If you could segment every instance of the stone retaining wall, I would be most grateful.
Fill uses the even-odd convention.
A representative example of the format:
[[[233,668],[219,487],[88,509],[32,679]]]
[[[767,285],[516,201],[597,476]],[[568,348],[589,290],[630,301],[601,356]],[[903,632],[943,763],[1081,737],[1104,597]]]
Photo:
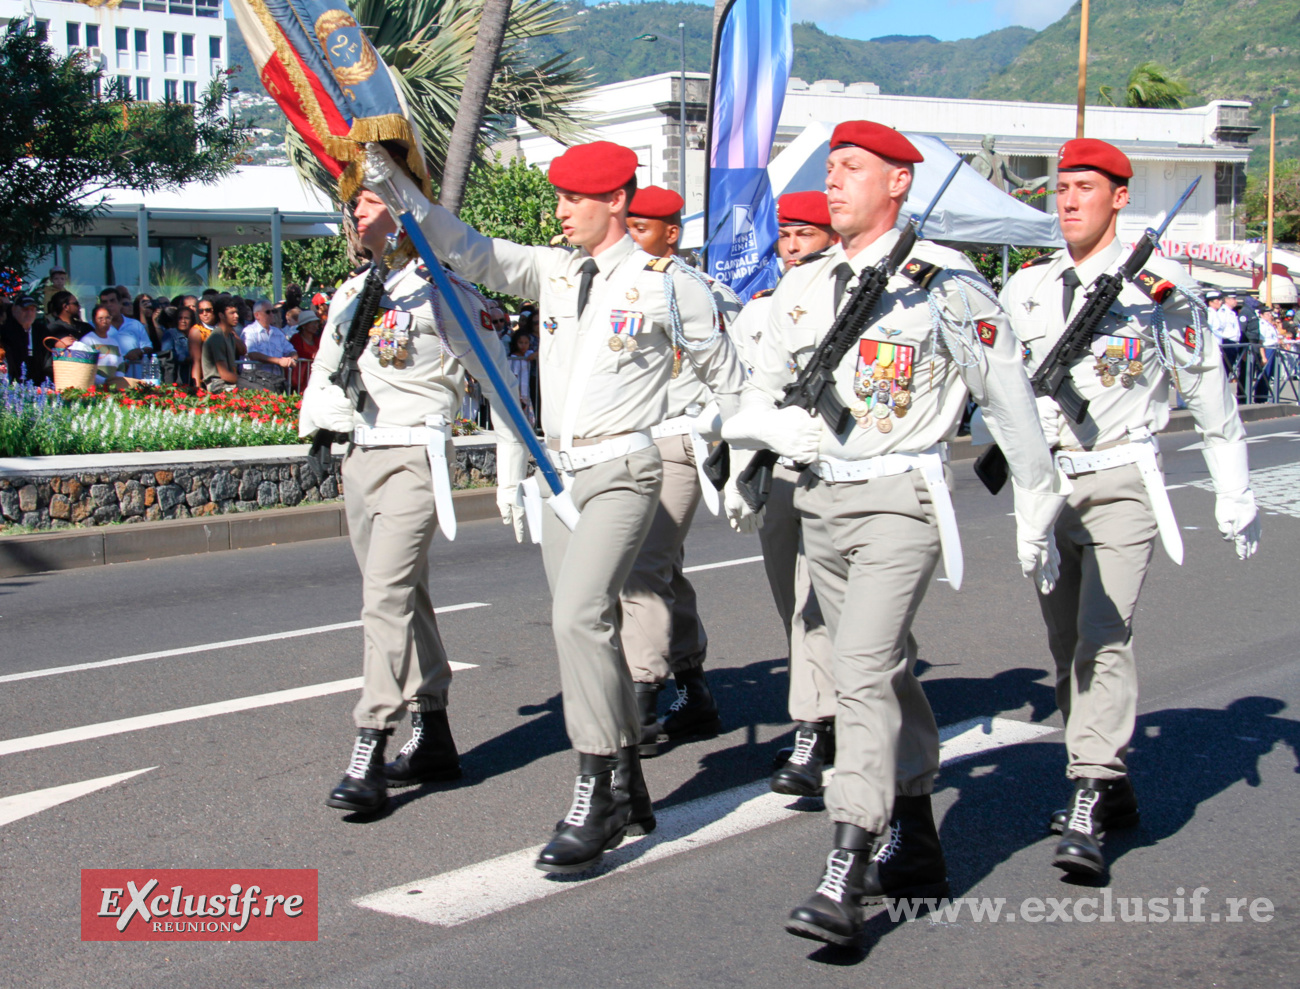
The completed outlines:
[[[284,460],[236,464],[229,462],[187,464],[158,468],[128,468],[105,471],[34,471],[22,476],[0,477],[0,530],[12,526],[43,530],[117,523],[135,523],[253,511],[333,500],[342,496],[339,457],[328,475],[320,478],[302,457]],[[495,447],[458,447],[454,488],[495,485]]]

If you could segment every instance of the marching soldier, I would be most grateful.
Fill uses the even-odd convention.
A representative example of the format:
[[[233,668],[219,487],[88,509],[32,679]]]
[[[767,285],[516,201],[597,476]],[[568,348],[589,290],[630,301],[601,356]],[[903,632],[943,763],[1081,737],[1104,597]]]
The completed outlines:
[[[664,479],[653,523],[620,596],[623,614],[622,641],[634,683],[642,727],[640,753],[643,757],[657,754],[659,737],[658,696],[670,672],[676,681],[677,695],[661,727],[669,738],[715,733],[721,725],[717,707],[703,670],[709,640],[698,612],[695,590],[683,572],[685,540],[701,497],[709,499],[716,514],[718,492],[699,473],[708,455],[708,442],[716,437],[718,404],[691,365],[684,363],[668,384],[668,418],[651,429],[663,462]],[[653,185],[636,190],[627,218],[629,234],[643,251],[656,257],[674,257],[681,233],[682,196],[671,190]],[[711,287],[720,316],[728,325],[740,310],[739,300],[726,286],[700,275]]]
[[[1061,833],[1053,864],[1071,874],[1104,874],[1102,833],[1138,823],[1137,801],[1127,775],[1126,754],[1135,723],[1137,681],[1132,640],[1134,614],[1157,534],[1174,561],[1182,563],[1182,544],[1159,466],[1155,434],[1167,424],[1169,385],[1181,392],[1205,443],[1204,455],[1216,492],[1216,521],[1243,560],[1258,548],[1259,524],[1248,475],[1245,434],[1205,308],[1178,264],[1155,255],[1133,284],[1127,284],[1094,339],[1091,356],[1076,363],[1069,373],[1076,391],[1090,403],[1082,424],[1067,418],[1052,398],[1037,399],[1043,429],[1060,469],[1073,479],[1073,490],[1055,528],[1062,570],[1054,591],[1038,595],[1056,667],[1056,697],[1066,723],[1067,776],[1075,784],[1068,808],[1053,815],[1051,829]],[[1031,373],[1059,340],[1099,275],[1115,273],[1127,253],[1116,236],[1117,215],[1127,204],[1131,164],[1122,151],[1098,139],[1073,139],[1059,152],[1057,202],[1066,248],[1032,263],[1009,280],[1002,297]]]
[[[823,339],[855,280],[894,248],[900,235],[894,227],[921,155],[904,136],[877,123],[858,121],[839,124],[832,135],[826,180],[832,224],[844,240],[822,257],[787,271],[772,297],[770,322],[762,337],[738,415],[724,424],[724,437],[736,445],[767,448],[805,467],[794,495],[812,582],[834,643],[836,772],[826,789],[826,805],[834,824],[833,846],[815,893],[790,914],[788,932],[841,945],[850,943],[863,931],[863,902],[947,895],[946,867],[932,815],[931,794],[939,763],[939,738],[933,714],[913,670],[916,648],[909,629],[942,555],[950,582],[960,584],[962,565],[945,464],[946,440],[956,433],[969,392],[997,423],[1015,481],[1018,551],[1024,573],[1049,586],[1055,575],[1050,528],[1062,502],[1058,477],[1035,417],[1033,399],[1010,328],[990,289],[961,254],[921,240],[888,284],[860,339],[834,372],[834,388],[855,416],[843,435],[797,406],[777,410],[773,404]]]
[[[459,778],[462,772],[446,714],[451,672],[437,626],[429,586],[429,551],[436,524],[451,539],[455,533],[450,474],[451,424],[458,412],[467,370],[482,382],[487,380],[459,325],[444,316],[438,295],[412,262],[386,273],[379,312],[358,365],[366,398],[360,411],[330,376],[340,369],[346,338],[370,271],[369,264],[344,284],[334,296],[301,408],[300,433],[305,437],[321,429],[345,434],[351,442],[341,471],[350,539],[363,576],[364,683],[353,717],[358,731],[347,772],[326,800],[328,806],[361,813],[376,813],[387,804],[387,787]],[[383,203],[373,192],[363,191],[354,209],[362,244],[378,259],[397,226]],[[386,741],[406,710],[411,712],[412,736],[393,762],[384,763]],[[486,301],[466,282],[459,283],[465,307],[477,316],[486,310]],[[504,354],[484,315],[482,332],[504,371]],[[500,433],[503,456],[519,439]]]
[[[581,516],[571,533],[546,502],[541,546],[553,599],[552,621],[559,661],[567,731],[580,757],[573,804],[535,863],[545,872],[585,871],[627,834],[651,831],[656,824],[637,753],[642,730],[633,685],[619,637],[619,595],[654,519],[664,470],[650,431],[668,415],[668,388],[674,368],[689,362],[716,396],[724,416],[735,411],[744,370],[720,324],[713,298],[707,287],[670,259],[654,258],[637,248],[627,231],[627,210],[636,188],[637,154],[614,143],[599,142],[571,147],[551,163],[548,175],[558,194],[556,214],[573,249],[523,246],[481,235],[442,208],[407,199],[435,249],[461,274],[493,289],[538,300],[541,323],[539,369],[547,399],[542,418],[547,440]],[[395,178],[414,188],[399,172]]]
[[[787,634],[789,650],[788,712],[796,724],[794,745],[787,759],[772,773],[771,786],[775,792],[798,796],[817,796],[823,792],[823,769],[833,761],[835,697],[831,642],[811,582],[801,545],[801,522],[792,502],[799,473],[788,460],[773,467],[773,481],[758,530],[769,586]],[[825,191],[787,193],[778,198],[778,253],[786,270],[819,257],[841,239],[832,227]],[[731,332],[749,366],[771,315],[772,290],[765,290],[747,303]],[[728,517],[738,529],[749,511],[734,488],[727,489]],[[733,461],[733,473],[738,473],[739,453]]]

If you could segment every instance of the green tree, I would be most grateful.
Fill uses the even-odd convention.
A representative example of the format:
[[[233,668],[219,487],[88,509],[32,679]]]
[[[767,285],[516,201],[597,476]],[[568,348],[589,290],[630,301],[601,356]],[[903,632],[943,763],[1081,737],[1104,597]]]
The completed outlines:
[[[1274,195],[1274,241],[1281,243],[1300,243],[1300,158],[1278,159],[1275,172]],[[1267,217],[1267,169],[1248,174],[1245,196],[1238,212],[1247,229],[1247,237],[1265,237]]]
[[[1193,95],[1192,90],[1163,65],[1153,61],[1147,61],[1137,66],[1130,75],[1126,83],[1125,96],[1126,106],[1136,108],[1151,108],[1180,109],[1186,106],[1187,98]]]
[[[243,127],[222,115],[227,98],[225,77],[215,79],[196,105],[134,102],[113,86],[101,95],[102,78],[80,52],[64,58],[38,39],[31,28],[15,27],[0,37],[0,185],[0,266],[23,271],[46,251],[52,233],[83,230],[102,209],[105,190],[118,186],[147,192],[192,182],[209,182],[231,171],[248,143]]]
[[[997,289],[1002,289],[1002,257],[1000,245],[989,245],[970,249],[964,252],[986,280]],[[1012,275],[1029,262],[1049,252],[1049,249],[1035,247],[1019,248],[1012,247],[1008,255],[1008,274]]]
[[[341,234],[333,237],[319,237],[284,242],[282,246],[282,276],[285,284],[295,283],[305,287],[309,282],[314,286],[335,286],[347,278],[351,270],[345,237]],[[238,286],[261,286],[269,293],[272,282],[271,246],[268,242],[227,246],[221,251],[218,267],[219,278]]]

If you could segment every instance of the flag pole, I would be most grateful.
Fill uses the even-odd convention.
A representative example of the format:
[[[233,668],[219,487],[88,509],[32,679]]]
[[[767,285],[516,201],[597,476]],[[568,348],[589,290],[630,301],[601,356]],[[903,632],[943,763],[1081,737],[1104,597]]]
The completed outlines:
[[[1084,138],[1085,128],[1085,116],[1089,18],[1089,0],[1082,0],[1079,48],[1077,101],[1076,118],[1076,138]]]

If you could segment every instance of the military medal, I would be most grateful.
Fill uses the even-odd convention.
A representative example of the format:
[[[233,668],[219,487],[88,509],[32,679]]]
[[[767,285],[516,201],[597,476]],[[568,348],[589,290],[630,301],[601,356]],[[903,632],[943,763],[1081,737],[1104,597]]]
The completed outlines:
[[[850,413],[856,419],[861,420],[867,417],[869,412],[869,406],[864,402],[859,402],[850,406]]]
[[[1131,360],[1128,366],[1128,373],[1135,377],[1141,375],[1144,369],[1143,363],[1139,360]]]
[[[876,425],[877,429],[883,434],[886,434],[892,431],[893,427],[892,421],[888,417],[877,420]]]
[[[549,334],[553,335],[558,327],[558,322],[553,316],[544,321],[543,325]]]
[[[406,367],[409,356],[408,344],[411,336],[412,315],[408,311],[390,310],[381,310],[367,334],[373,342],[372,349],[381,367],[386,368],[390,366],[400,370]]]
[[[855,371],[854,391],[862,401],[850,409],[864,429],[877,428],[882,433],[888,433],[894,428],[890,417],[904,418],[912,402],[911,388],[915,351],[911,346],[864,339],[859,341],[858,367]]]
[[[631,353],[636,351],[639,349],[639,345],[635,337],[627,337],[624,343],[625,352]]]
[[[613,332],[608,344],[611,350],[617,353],[625,350],[634,352],[638,346],[633,339],[644,323],[644,313],[624,310],[611,310],[610,315],[611,328]]]
[[[624,343],[622,337],[615,335],[608,340],[608,345],[612,352],[621,352],[624,348]]]
[[[1106,336],[1102,342],[1102,352],[1096,359],[1095,369],[1104,387],[1112,387],[1117,379],[1124,389],[1132,388],[1136,377],[1142,373],[1144,366],[1141,360],[1142,343],[1140,339],[1131,337]]]
[[[634,287],[626,291],[626,298],[628,302],[636,302],[639,298],[639,291]]]
[[[897,410],[905,410],[910,407],[911,397],[910,392],[901,388],[894,394],[894,406],[897,414],[902,414]]]

